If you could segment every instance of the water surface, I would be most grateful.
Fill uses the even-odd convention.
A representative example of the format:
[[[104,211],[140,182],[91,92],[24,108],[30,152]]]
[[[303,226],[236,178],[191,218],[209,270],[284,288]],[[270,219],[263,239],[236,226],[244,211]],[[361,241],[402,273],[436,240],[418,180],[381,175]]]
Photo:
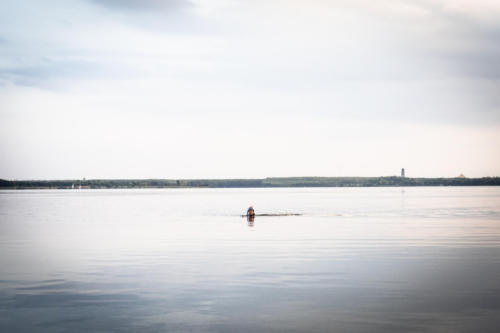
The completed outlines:
[[[466,331],[497,332],[500,328],[500,187],[430,187],[425,188],[176,189],[0,191],[0,332],[338,332]],[[253,222],[239,216],[252,204],[259,214],[302,214],[299,216],[257,217]]]

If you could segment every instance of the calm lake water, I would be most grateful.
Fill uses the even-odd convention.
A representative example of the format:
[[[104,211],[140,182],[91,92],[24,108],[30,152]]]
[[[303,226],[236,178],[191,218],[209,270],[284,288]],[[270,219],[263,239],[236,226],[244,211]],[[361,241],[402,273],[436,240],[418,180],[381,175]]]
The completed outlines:
[[[0,332],[406,332],[410,331],[449,332],[500,332],[500,187],[429,187],[422,188],[338,188],[74,190],[0,191]],[[303,216],[258,217],[252,222],[240,217],[252,203],[258,213],[299,213]]]

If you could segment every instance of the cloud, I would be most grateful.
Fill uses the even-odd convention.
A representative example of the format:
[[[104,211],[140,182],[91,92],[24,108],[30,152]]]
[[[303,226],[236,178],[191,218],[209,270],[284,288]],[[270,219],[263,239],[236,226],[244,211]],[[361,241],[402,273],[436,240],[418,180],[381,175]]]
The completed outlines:
[[[160,9],[165,10],[176,10],[191,6],[191,2],[187,0],[87,0],[105,7],[116,9],[129,10],[156,10]]]
[[[270,160],[291,141],[314,161],[322,160],[324,155],[307,147],[324,147],[335,156],[346,150],[343,160],[351,160],[347,150],[361,156],[377,150],[364,148],[379,131],[400,126],[424,128],[436,126],[431,140],[438,140],[441,127],[450,125],[484,127],[500,123],[500,28],[494,9],[487,13],[479,6],[463,3],[462,7],[448,6],[452,1],[325,1],[233,1],[229,0],[153,1],[83,0],[69,3],[59,0],[31,1],[29,6],[20,7],[15,0],[5,0],[0,3],[0,112],[3,133],[0,141],[14,143],[4,144],[4,160],[17,161],[17,147],[24,147],[25,165],[38,165],[33,161],[45,158],[33,156],[49,132],[59,135],[44,146],[57,156],[72,155],[72,147],[80,147],[82,160],[94,161],[87,153],[91,147],[104,147],[100,161],[119,143],[124,145],[119,161],[127,161],[132,146],[137,156],[147,155],[157,171],[143,165],[137,167],[137,174],[160,175],[166,163],[154,163],[158,151],[169,149],[184,156],[193,169],[189,176],[201,176],[194,158],[208,153],[232,156],[244,147],[269,154]],[[498,166],[498,162],[487,162],[489,152],[498,147],[498,134],[485,149],[477,163]],[[425,152],[432,144],[419,144],[421,136],[415,131],[415,159],[425,161]],[[327,174],[334,157],[322,170],[299,168],[298,174]],[[258,119],[259,126],[250,133],[240,130],[246,119]],[[477,140],[468,151],[479,152],[484,142],[479,129],[472,134]],[[241,171],[229,160],[221,173],[237,175]],[[379,142],[381,147],[388,146],[401,133],[393,133]],[[91,145],[80,133],[99,133]],[[290,167],[276,159],[273,173]],[[174,164],[168,174],[188,175]],[[18,162],[12,162],[12,177],[17,176]],[[137,133],[144,141],[131,140],[130,133]],[[354,124],[347,130],[343,129],[342,121]],[[266,176],[271,171],[262,169],[255,174]],[[451,164],[450,175],[458,174]],[[66,150],[64,142],[73,142]],[[75,117],[80,127],[75,131]],[[26,123],[34,127],[27,132]],[[460,151],[453,154],[460,159]]]
[[[180,34],[188,35],[203,34],[213,30],[213,23],[209,24],[207,20],[197,13],[200,6],[189,0],[147,0],[143,1],[137,0],[84,0],[86,3],[92,5],[90,11],[95,13],[97,10],[106,10],[107,19],[126,26],[159,33]]]
[[[63,90],[67,90],[67,82],[77,82],[81,80],[113,78],[114,80],[129,79],[141,74],[135,67],[126,67],[122,64],[102,61],[76,60],[60,60],[56,61],[47,61],[23,67],[0,69],[0,77],[5,81],[15,85],[38,87],[48,89]]]

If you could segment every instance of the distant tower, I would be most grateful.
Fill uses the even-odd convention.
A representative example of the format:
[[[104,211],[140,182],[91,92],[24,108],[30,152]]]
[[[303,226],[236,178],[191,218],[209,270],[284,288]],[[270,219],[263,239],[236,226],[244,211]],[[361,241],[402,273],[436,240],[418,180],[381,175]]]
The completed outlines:
[[[405,170],[403,167],[401,170],[401,177],[403,177],[404,179],[405,175]]]

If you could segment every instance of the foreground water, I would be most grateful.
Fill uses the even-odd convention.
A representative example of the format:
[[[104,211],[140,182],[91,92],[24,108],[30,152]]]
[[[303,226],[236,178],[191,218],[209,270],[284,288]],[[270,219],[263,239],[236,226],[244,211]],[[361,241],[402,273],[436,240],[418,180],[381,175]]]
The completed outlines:
[[[499,332],[500,328],[500,188],[489,187],[451,188],[429,188],[211,189],[0,191],[0,332],[356,332],[451,331]],[[240,216],[251,203],[261,213],[298,213],[302,216],[258,217],[251,222]]]

